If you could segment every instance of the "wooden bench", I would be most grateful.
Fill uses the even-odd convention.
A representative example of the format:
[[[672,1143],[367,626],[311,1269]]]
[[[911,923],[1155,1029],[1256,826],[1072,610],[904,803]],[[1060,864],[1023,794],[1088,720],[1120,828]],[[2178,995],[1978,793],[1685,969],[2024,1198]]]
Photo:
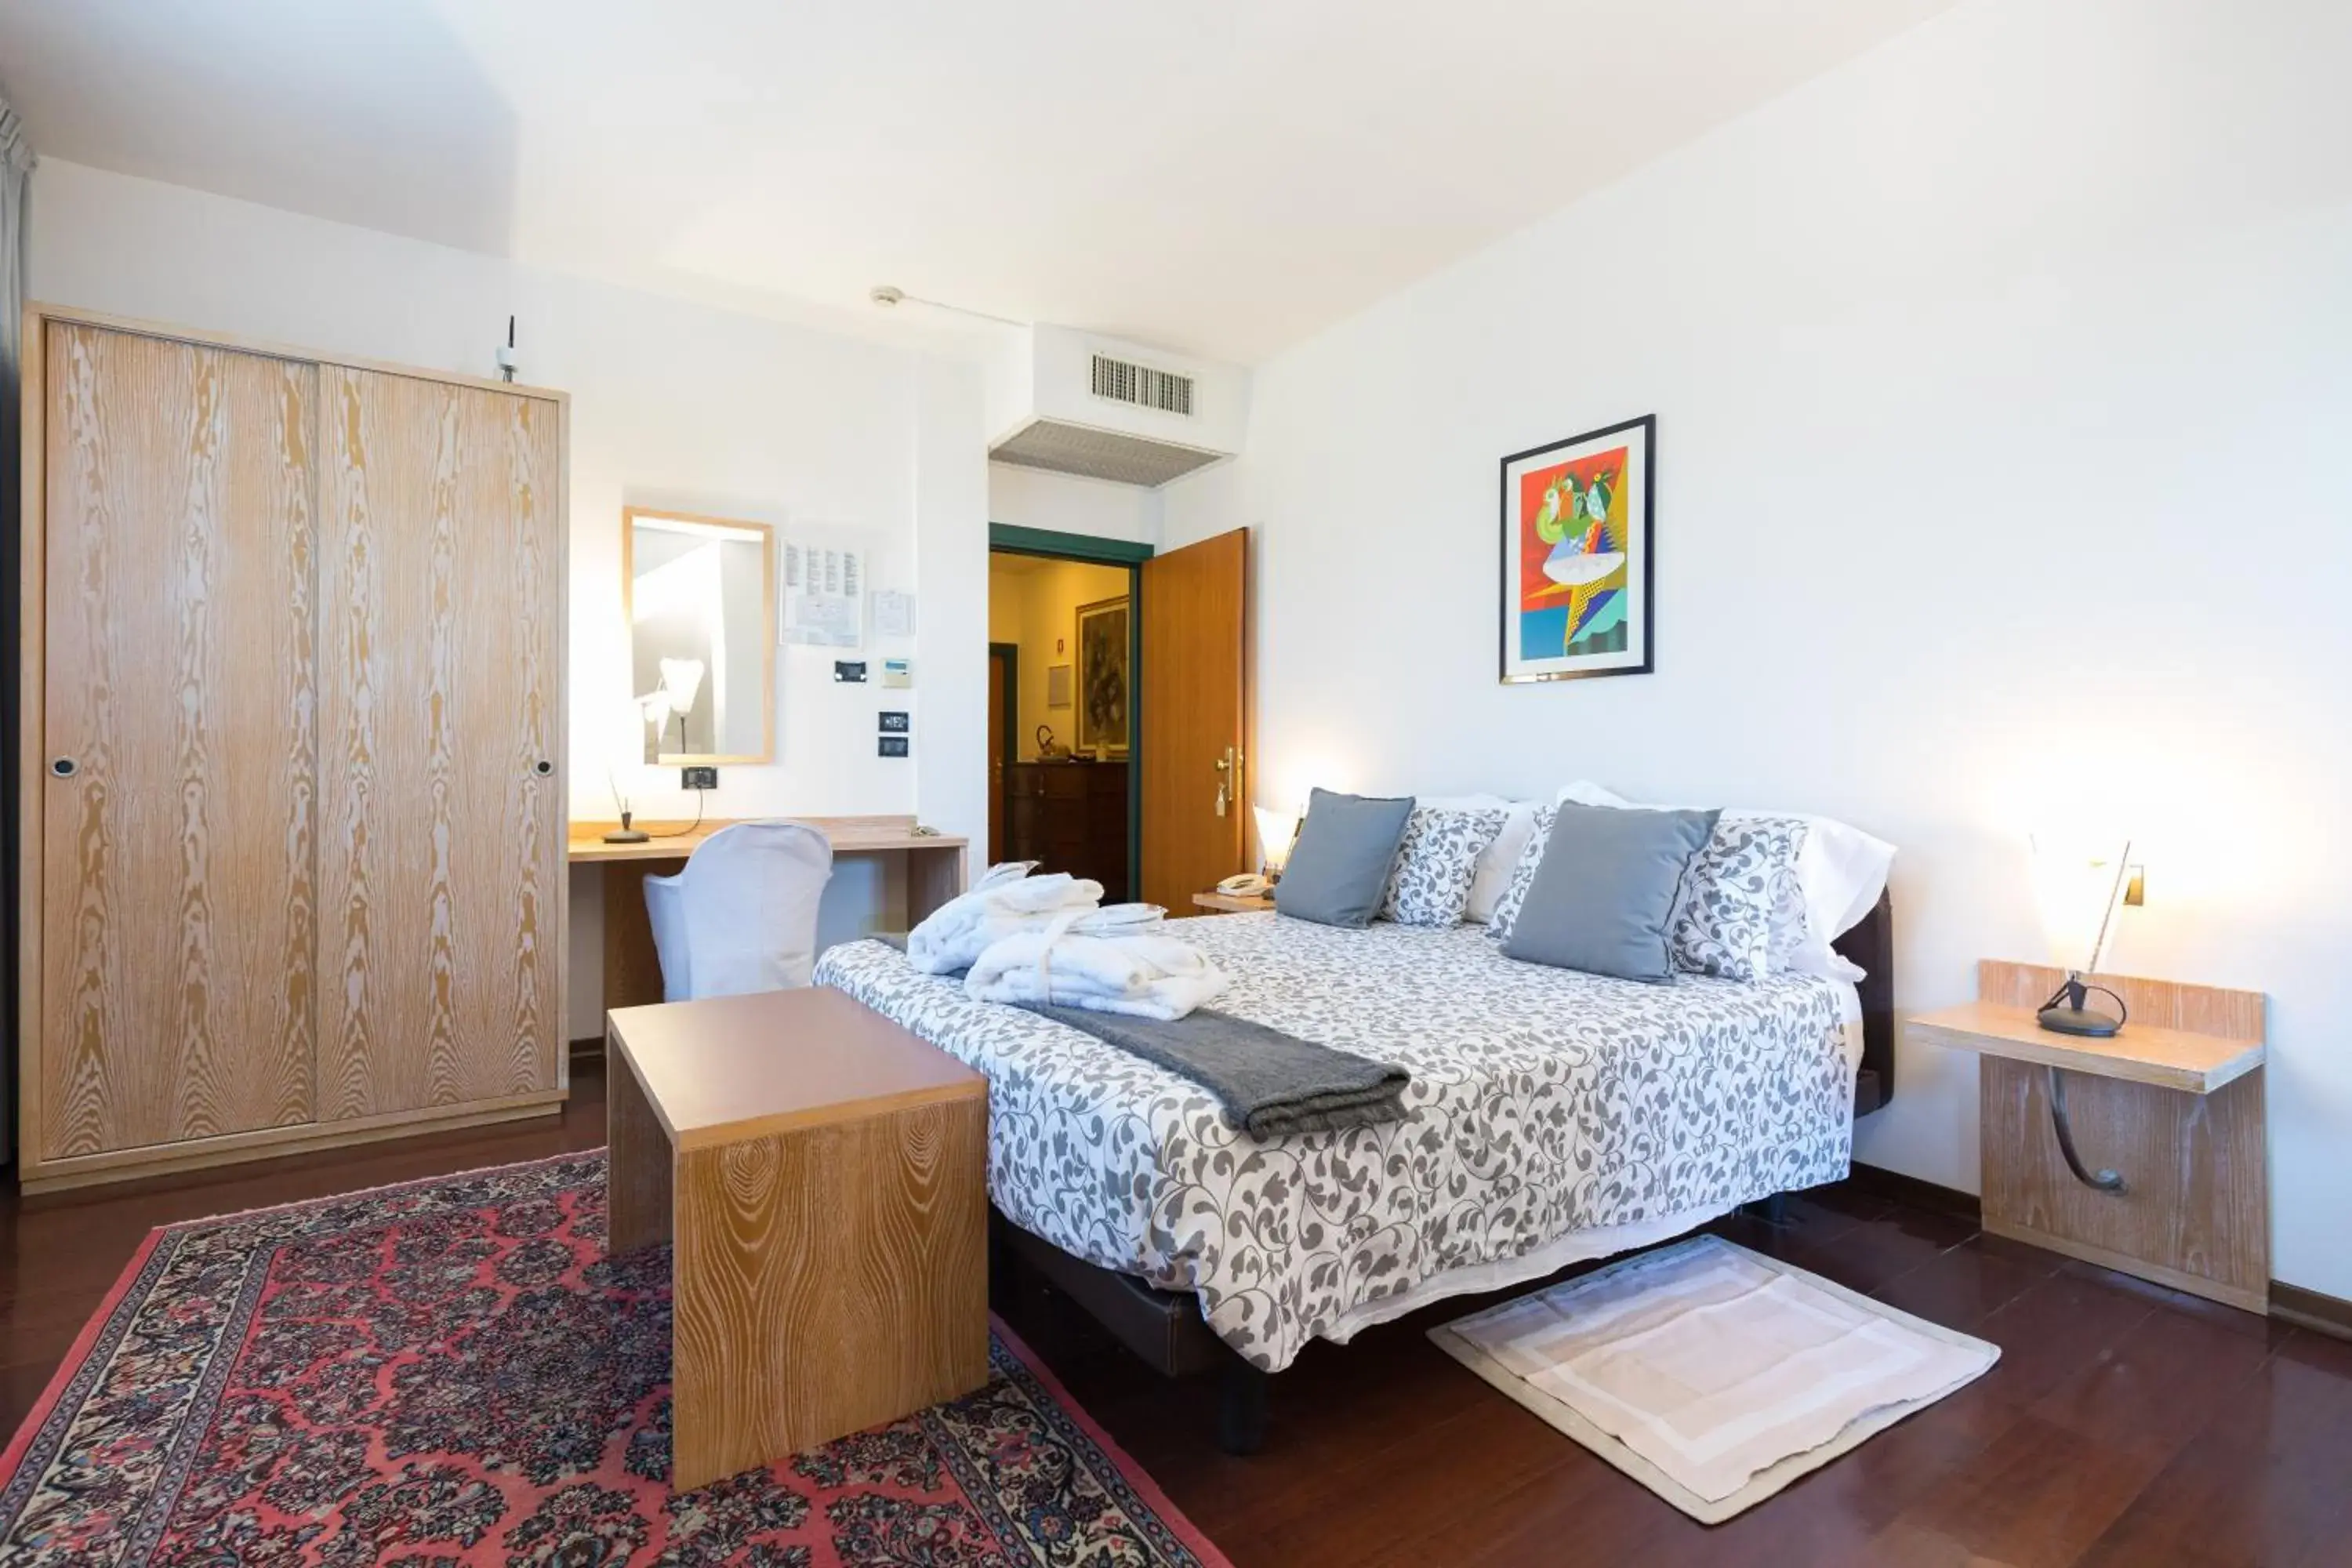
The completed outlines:
[[[976,1390],[988,1379],[986,1089],[981,1075],[840,992],[806,989],[618,1009],[607,1014],[610,1252],[670,1241],[673,1247],[673,1487],[685,1490]]]

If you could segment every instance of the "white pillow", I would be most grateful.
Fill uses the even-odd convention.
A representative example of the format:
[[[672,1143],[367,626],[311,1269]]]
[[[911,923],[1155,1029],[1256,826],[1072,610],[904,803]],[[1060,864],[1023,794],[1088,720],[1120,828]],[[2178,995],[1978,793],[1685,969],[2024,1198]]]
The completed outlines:
[[[1895,847],[1834,819],[1792,812],[1732,808],[1723,811],[1724,817],[1788,817],[1803,822],[1808,828],[1797,859],[1798,880],[1803,895],[1804,930],[1781,931],[1777,945],[1785,950],[1788,969],[1852,982],[1864,977],[1860,968],[1833,951],[1832,942],[1870,913],[1885,889]],[[1590,781],[1577,781],[1561,787],[1557,800],[1591,805],[1635,806],[1633,803]]]
[[[1463,920],[1474,923],[1489,923],[1511,880],[1513,870],[1535,829],[1536,802],[1512,801],[1493,794],[1418,799],[1417,805],[1429,808],[1458,810],[1506,809],[1508,814],[1502,830],[1479,856]]]

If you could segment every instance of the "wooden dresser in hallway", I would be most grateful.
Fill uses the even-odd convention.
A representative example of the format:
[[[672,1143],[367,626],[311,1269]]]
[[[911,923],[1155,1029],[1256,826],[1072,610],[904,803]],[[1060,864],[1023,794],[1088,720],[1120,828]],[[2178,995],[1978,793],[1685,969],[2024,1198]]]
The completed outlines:
[[[1039,761],[1008,763],[1005,769],[1006,858],[1040,861],[1040,870],[1090,878],[1103,884],[1107,902],[1130,899],[1128,826],[1129,799],[1129,765],[1126,762]]]

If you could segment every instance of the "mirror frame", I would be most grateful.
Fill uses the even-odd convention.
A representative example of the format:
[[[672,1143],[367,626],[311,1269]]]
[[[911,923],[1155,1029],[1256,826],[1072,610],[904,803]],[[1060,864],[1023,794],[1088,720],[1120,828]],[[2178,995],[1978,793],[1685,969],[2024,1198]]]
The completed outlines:
[[[646,507],[625,506],[621,546],[624,626],[634,663],[634,533],[639,521],[666,521],[757,531],[761,536],[762,554],[762,637],[761,679],[765,698],[762,714],[762,750],[757,753],[659,753],[645,766],[757,765],[772,763],[775,752],[777,642],[778,638],[774,528],[763,522]]]

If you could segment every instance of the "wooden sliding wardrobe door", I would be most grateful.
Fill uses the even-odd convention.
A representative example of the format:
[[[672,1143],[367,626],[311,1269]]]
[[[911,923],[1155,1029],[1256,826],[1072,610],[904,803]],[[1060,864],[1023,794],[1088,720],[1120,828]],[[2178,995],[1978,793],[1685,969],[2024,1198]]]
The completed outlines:
[[[322,1122],[496,1100],[557,1088],[565,837],[562,727],[562,405],[543,399],[362,368],[321,366],[320,963],[319,1114]]]
[[[38,727],[26,737],[37,760],[40,1035],[35,1158],[50,1161],[304,1123],[314,1116],[317,790],[314,453],[319,368],[306,363],[80,324],[53,322],[37,336],[42,512],[25,526],[42,530],[45,649]]]

